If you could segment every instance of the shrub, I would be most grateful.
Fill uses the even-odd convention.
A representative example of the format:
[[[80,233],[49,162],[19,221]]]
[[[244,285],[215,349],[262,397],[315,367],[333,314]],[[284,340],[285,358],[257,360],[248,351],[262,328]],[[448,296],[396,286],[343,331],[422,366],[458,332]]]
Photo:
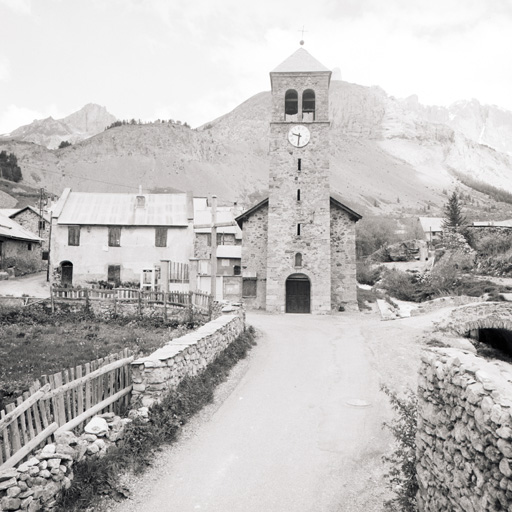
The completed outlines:
[[[107,495],[117,499],[128,497],[126,490],[120,483],[121,472],[131,470],[139,472],[149,465],[153,455],[161,446],[175,441],[182,426],[186,424],[191,417],[206,405],[213,401],[215,387],[226,379],[230,370],[240,359],[244,358],[255,343],[255,332],[251,326],[233,342],[199,375],[183,379],[176,389],[170,391],[161,402],[151,407],[148,422],[137,419],[127,426],[123,441],[117,446],[109,450],[102,459],[82,460],[74,466],[74,477],[71,487],[63,493],[56,510],[63,512],[71,512],[81,510],[93,510],[101,497]]]
[[[384,267],[380,266],[378,267],[374,267],[366,261],[362,261],[356,263],[356,278],[359,283],[372,286],[380,279]]]
[[[417,417],[417,396],[410,388],[402,397],[384,385],[380,388],[388,397],[396,416],[391,423],[386,422],[382,425],[391,431],[395,440],[395,449],[391,454],[383,456],[384,462],[388,463],[390,467],[386,477],[388,481],[388,488],[395,493],[395,497],[385,503],[385,510],[395,512],[413,512],[418,510],[416,496],[418,489],[416,474],[416,445]]]
[[[420,292],[416,283],[416,277],[409,273],[394,269],[387,269],[383,275],[381,282],[381,286],[391,295],[399,300],[410,301],[419,301]]]
[[[397,223],[393,218],[377,217],[366,217],[356,224],[356,249],[358,257],[364,257],[368,256],[387,244],[391,244],[398,241],[399,237],[396,233],[397,227]]]

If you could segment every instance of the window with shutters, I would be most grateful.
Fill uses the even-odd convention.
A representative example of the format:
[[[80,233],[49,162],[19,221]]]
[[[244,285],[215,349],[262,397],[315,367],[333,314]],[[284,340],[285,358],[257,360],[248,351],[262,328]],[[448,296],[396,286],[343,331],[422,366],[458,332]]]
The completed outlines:
[[[119,286],[121,281],[120,270],[121,272],[121,266],[119,265],[109,265],[108,268],[107,281],[111,283],[113,283],[117,286]]]
[[[257,286],[256,285],[257,283],[256,278],[243,278],[242,287],[242,296],[245,297],[256,297]]]
[[[155,230],[155,246],[158,247],[167,247],[167,235],[168,231],[167,227],[156,227]]]
[[[68,246],[79,246],[80,244],[80,226],[68,226]]]
[[[120,247],[120,245],[121,227],[109,227],[108,230],[108,245],[111,247]]]

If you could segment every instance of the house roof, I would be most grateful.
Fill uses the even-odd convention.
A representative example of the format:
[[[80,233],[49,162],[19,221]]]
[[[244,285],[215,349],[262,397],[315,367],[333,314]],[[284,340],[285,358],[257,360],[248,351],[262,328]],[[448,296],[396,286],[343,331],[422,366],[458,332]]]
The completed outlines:
[[[443,232],[443,226],[444,218],[440,217],[419,217],[419,221],[423,230],[425,233],[432,232]]]
[[[19,211],[20,210],[16,208],[12,209],[3,208],[1,209],[0,210],[0,214],[5,216],[7,217],[11,217],[11,216]]]
[[[341,202],[340,197],[336,194],[330,194],[330,203],[341,209],[349,214],[350,218],[356,222],[362,218],[362,216]],[[269,200],[267,197],[254,206],[234,219],[243,230],[243,224],[244,220],[251,216],[255,212],[264,206],[268,204]]]
[[[302,47],[295,52],[275,68],[271,73],[306,72],[326,72],[331,73],[331,71],[317,60]]]
[[[473,226],[476,227],[499,227],[512,228],[512,219],[508,219],[510,220],[496,221],[477,221],[473,222]]]
[[[137,207],[137,193],[92,193],[72,192],[67,189],[57,204],[54,209],[53,216],[58,218],[57,223],[67,225],[109,225],[132,226],[187,226],[189,217],[189,205],[187,194],[183,193],[171,194],[139,194],[144,197],[145,207]]]
[[[12,218],[16,217],[19,214],[25,211],[25,210],[29,210],[36,214],[38,216],[45,220],[49,220],[48,216],[42,215],[41,215],[37,209],[29,205],[22,208],[12,210],[12,212],[9,216]]]
[[[33,242],[40,242],[43,240],[34,234],[28,231],[21,226],[15,221],[7,216],[0,214],[0,238],[5,238],[9,239]]]

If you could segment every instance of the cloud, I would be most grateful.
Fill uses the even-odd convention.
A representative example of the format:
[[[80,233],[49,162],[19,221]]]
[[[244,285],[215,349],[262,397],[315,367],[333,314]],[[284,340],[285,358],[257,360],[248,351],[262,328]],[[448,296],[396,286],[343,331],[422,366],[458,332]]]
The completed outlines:
[[[37,119],[43,119],[51,116],[56,119],[63,117],[54,104],[46,107],[41,110],[35,110],[28,108],[10,104],[0,113],[0,134],[9,133],[22,126],[30,123]]]
[[[27,15],[31,15],[32,11],[31,6],[31,0],[0,0],[0,5],[3,5],[10,9],[17,14]]]

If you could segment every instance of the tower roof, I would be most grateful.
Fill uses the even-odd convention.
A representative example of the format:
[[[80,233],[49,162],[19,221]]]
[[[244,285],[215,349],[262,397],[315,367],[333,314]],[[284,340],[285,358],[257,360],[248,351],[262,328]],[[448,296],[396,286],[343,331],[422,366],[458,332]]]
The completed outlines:
[[[271,73],[302,72],[332,72],[317,60],[303,48],[300,48],[274,69]]]

